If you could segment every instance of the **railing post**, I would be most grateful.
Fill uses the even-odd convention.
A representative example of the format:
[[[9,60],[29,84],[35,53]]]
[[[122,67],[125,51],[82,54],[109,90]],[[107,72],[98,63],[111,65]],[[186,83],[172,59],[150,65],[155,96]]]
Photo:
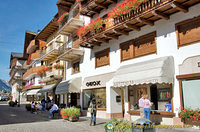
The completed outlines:
[[[134,132],[133,123],[131,123],[131,131]]]

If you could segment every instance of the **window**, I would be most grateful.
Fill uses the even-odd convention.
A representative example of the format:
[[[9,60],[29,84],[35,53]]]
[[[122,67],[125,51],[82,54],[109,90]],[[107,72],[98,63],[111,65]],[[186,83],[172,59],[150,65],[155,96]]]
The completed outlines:
[[[151,85],[145,85],[129,86],[129,103],[129,109],[132,110],[139,110],[139,106],[138,102],[142,95],[147,94],[151,102],[153,102],[153,104],[151,108],[151,110],[161,111],[165,111],[172,112],[172,104],[171,106],[172,94],[171,85],[169,84],[155,84]],[[168,108],[168,106],[170,103],[171,109]]]
[[[72,71],[73,69],[72,74],[80,72],[80,67],[79,69],[80,62],[75,62],[77,63],[73,63],[72,67],[73,67]]]
[[[98,108],[103,109],[107,108],[106,107],[106,88],[96,88],[98,89],[94,89],[84,90],[83,93],[83,99],[84,97],[83,102],[83,108],[88,108],[90,103],[90,101],[92,97],[93,94],[95,96]]]
[[[137,57],[138,57],[154,53],[156,53],[156,42],[155,40],[156,36],[156,32],[152,32],[152,33],[147,34],[135,39],[125,42],[121,44],[120,45],[121,57],[121,61],[123,61]]]
[[[110,64],[109,55],[110,49],[109,48],[104,50],[103,50],[96,53],[95,54],[95,68],[102,67],[100,66],[105,66]]]
[[[120,45],[121,57],[121,61],[127,60],[133,58],[133,44],[132,40],[130,41],[125,42],[121,44]]]
[[[195,43],[199,42],[200,40],[199,33],[200,35],[200,16],[195,18],[187,20],[186,20],[182,22],[178,23],[175,25],[176,29],[177,40],[178,46],[179,47],[184,46]]]
[[[200,79],[196,79],[194,80],[183,80],[181,81],[182,85],[181,84],[182,88],[182,98],[183,106],[184,108],[188,108],[195,109],[199,107],[199,102],[200,98],[199,94],[200,90],[199,88],[200,84]]]

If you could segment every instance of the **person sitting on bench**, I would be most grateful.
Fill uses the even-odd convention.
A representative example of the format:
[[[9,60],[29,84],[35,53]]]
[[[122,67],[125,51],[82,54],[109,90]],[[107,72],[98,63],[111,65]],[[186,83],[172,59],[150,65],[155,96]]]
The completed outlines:
[[[54,102],[53,105],[49,111],[49,118],[52,118],[54,112],[58,111],[58,107]]]

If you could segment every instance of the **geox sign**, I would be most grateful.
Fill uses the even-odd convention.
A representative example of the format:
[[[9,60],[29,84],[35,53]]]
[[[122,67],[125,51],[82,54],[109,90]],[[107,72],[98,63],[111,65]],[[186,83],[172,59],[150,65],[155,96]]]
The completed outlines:
[[[89,87],[93,86],[97,86],[101,85],[101,81],[94,81],[90,82],[86,82],[86,86]]]

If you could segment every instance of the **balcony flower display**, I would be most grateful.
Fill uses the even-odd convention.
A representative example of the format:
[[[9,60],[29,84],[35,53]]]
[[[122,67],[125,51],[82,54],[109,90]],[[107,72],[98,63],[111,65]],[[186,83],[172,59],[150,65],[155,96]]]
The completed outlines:
[[[52,66],[48,66],[43,69],[46,71],[50,71],[52,68]]]
[[[62,109],[60,112],[61,117],[66,120],[66,119],[70,121],[78,121],[79,119],[80,113],[80,109],[75,107],[69,107],[71,108]]]
[[[59,18],[57,21],[59,23],[63,22],[65,19],[66,18],[68,17],[69,13],[68,12],[64,12]]]
[[[57,64],[53,66],[55,67],[53,68],[58,69],[64,69],[64,66],[59,64]]]
[[[81,37],[86,35],[87,33],[91,32],[92,33],[96,33],[94,32],[102,28],[103,28],[103,27],[105,23],[103,19],[99,17],[98,18],[93,20],[86,26],[85,25],[81,27],[77,30],[77,36]]]
[[[132,10],[136,10],[141,4],[149,0],[126,0],[121,3],[117,4],[115,8],[113,8],[109,13],[108,11],[108,16],[111,18],[116,18],[131,12]]]

